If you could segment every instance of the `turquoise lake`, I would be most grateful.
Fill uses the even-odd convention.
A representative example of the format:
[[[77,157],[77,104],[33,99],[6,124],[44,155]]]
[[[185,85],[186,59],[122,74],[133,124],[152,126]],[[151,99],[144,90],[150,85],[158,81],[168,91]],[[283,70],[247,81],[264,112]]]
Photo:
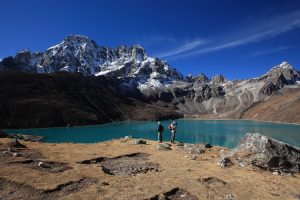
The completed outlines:
[[[242,137],[247,133],[260,133],[293,145],[300,147],[300,125],[284,124],[264,122],[237,120],[194,120],[182,119],[177,121],[178,125],[176,139],[178,141],[189,143],[196,143],[207,142],[213,145],[225,146],[231,148],[237,145]],[[46,136],[44,141],[58,143],[64,142],[83,143],[92,143],[104,141],[131,135],[133,138],[141,138],[157,140],[157,134],[156,132],[157,122],[151,121],[145,121],[143,122],[118,122],[104,125],[94,126],[86,126],[66,128],[52,128],[30,129],[25,129],[7,130],[7,132],[14,133],[19,133],[35,135]],[[171,135],[169,130],[167,129],[168,125],[171,121],[161,121],[165,129],[163,136],[164,141],[169,141]]]

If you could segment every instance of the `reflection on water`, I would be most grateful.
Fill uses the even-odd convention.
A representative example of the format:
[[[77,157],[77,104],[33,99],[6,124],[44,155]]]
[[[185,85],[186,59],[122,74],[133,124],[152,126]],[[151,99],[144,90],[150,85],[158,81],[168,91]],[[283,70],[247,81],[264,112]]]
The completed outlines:
[[[252,133],[257,132],[291,144],[296,146],[300,146],[300,125],[281,124],[277,123],[262,122],[238,120],[189,120],[183,119],[178,121],[178,126],[176,140],[179,141],[191,143],[196,143],[207,142],[216,145],[225,146],[231,148],[235,146],[246,133]],[[131,135],[136,138],[143,138],[155,140],[157,139],[156,127],[158,123],[149,121],[143,122],[126,122],[114,123],[98,126],[75,127],[69,128],[56,128],[34,129],[8,130],[8,132],[17,133],[22,133],[46,136],[45,142],[62,142],[93,143]],[[171,121],[161,121],[165,128],[164,135],[163,134],[164,140],[170,140],[171,132],[167,129],[168,125]]]

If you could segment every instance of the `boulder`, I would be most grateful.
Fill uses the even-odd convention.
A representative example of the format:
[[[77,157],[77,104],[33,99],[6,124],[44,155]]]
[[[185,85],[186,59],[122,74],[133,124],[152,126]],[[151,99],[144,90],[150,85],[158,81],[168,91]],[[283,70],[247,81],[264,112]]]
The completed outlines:
[[[232,166],[233,164],[230,158],[226,157],[222,158],[224,159],[221,159],[219,164],[223,167],[223,168]]]
[[[136,141],[135,139],[133,143],[136,144],[146,144],[146,141],[141,139],[136,139]]]
[[[6,144],[7,148],[28,148],[26,146],[20,143],[17,139],[14,139],[10,142],[9,142]]]
[[[26,141],[35,142],[39,142],[43,141],[45,137],[43,136],[26,135],[23,134],[17,134],[13,136],[15,137],[13,138]]]
[[[170,148],[171,146],[171,144],[167,143],[162,144],[167,148]]]
[[[256,166],[260,168],[272,171],[276,171],[288,173],[299,172],[300,170],[300,148],[290,145],[274,139],[270,137],[265,136],[258,133],[247,133],[246,135],[236,147],[227,155],[225,157],[230,159],[234,162],[241,163],[244,165],[249,165]]]
[[[233,195],[231,194],[229,194],[225,196],[225,199],[228,200],[234,200],[235,199]]]
[[[12,138],[17,140],[21,140],[33,142],[40,142],[45,138],[42,136],[27,135],[23,134],[17,134],[11,133],[9,134],[1,130],[0,131],[0,138]]]
[[[18,153],[14,153],[12,154],[14,158],[22,156]]]
[[[205,144],[205,148],[212,148],[213,146],[211,144],[207,143]]]
[[[188,153],[200,155],[199,154],[205,153],[205,145],[203,144],[184,144],[183,149],[185,151]]]
[[[157,144],[156,149],[159,150],[171,150],[170,146],[166,145],[168,143],[163,143],[165,144]]]
[[[178,142],[177,141],[176,146],[181,147],[185,146],[184,145],[184,143],[182,142]]]

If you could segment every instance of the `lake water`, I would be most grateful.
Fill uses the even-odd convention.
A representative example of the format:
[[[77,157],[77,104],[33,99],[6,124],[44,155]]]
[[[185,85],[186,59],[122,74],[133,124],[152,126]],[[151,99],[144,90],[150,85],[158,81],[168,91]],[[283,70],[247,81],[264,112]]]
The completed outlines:
[[[283,124],[275,123],[238,120],[193,120],[183,119],[177,120],[178,126],[176,140],[189,143],[196,143],[207,142],[213,145],[219,145],[231,148],[237,145],[242,137],[247,133],[253,133],[255,132],[263,134],[299,147],[300,147],[300,125]],[[104,141],[127,136],[130,135],[136,138],[141,138],[157,140],[157,134],[156,132],[157,122],[145,121],[143,122],[122,122],[107,124],[106,125],[63,128],[52,128],[30,129],[7,130],[7,132],[46,136],[45,142],[51,142],[58,143],[63,142],[86,143],[92,143]],[[161,121],[165,128],[163,139],[169,141],[170,139],[170,131],[167,129],[168,125],[171,121]]]

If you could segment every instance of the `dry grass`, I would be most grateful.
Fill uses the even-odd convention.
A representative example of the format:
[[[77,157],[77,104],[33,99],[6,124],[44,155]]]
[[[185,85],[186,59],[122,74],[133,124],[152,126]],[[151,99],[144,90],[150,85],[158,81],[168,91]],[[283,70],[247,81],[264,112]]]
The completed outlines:
[[[160,151],[156,150],[156,146],[157,142],[147,140],[147,145],[134,145],[132,139],[120,139],[96,144],[74,144],[70,143],[60,144],[22,142],[32,151],[41,153],[45,160],[67,163],[72,169],[59,173],[51,173],[34,169],[21,164],[9,164],[1,162],[0,178],[5,180],[23,184],[39,191],[51,190],[56,188],[60,185],[80,182],[80,180],[88,178],[93,181],[89,184],[78,184],[79,188],[71,192],[64,192],[65,190],[55,193],[44,194],[43,198],[51,196],[60,199],[148,199],[156,195],[160,195],[177,187],[200,199],[224,199],[226,195],[231,194],[237,199],[296,199],[297,195],[300,195],[300,175],[286,176],[274,175],[270,172],[254,168],[243,168],[236,166],[228,168],[221,168],[217,163],[221,157],[220,149],[229,150],[222,147],[214,147],[210,149],[206,149],[205,153],[193,159],[192,155],[178,150],[174,144],[171,151]],[[147,173],[134,176],[116,176],[105,174],[101,169],[100,164],[89,164],[91,165],[79,164],[78,162],[99,157],[113,157],[137,152],[150,154],[148,162],[159,163],[161,169],[157,172],[153,171]],[[7,143],[9,140],[1,138],[0,143]],[[0,200],[5,192],[0,188]],[[37,198],[32,192],[32,199]],[[30,191],[22,190],[25,193]]]

